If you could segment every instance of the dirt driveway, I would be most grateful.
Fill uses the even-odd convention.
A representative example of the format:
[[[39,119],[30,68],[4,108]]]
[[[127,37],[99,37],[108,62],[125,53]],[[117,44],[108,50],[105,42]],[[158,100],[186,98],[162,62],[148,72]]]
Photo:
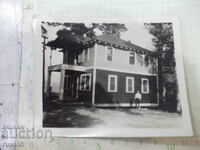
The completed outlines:
[[[158,110],[142,109],[140,110],[132,108],[133,109],[125,108],[92,108],[81,106],[61,106],[57,107],[54,107],[50,109],[47,110],[44,114],[43,126],[46,127],[102,127],[121,128],[119,127],[126,128],[177,128],[181,126],[181,117],[182,116],[177,113],[171,113]]]

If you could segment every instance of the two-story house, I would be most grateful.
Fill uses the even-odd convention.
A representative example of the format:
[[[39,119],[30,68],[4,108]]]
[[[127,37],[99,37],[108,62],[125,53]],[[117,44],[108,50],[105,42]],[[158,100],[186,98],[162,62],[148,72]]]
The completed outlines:
[[[54,48],[62,48],[63,56],[63,64],[56,65],[48,67],[47,96],[50,96],[51,78],[51,71],[60,71],[60,86],[58,96],[58,100],[68,101],[81,102],[95,106],[130,106],[131,99],[134,99],[134,96],[137,91],[141,91],[142,97],[141,106],[154,106],[158,105],[158,96],[157,89],[158,85],[157,74],[157,59],[154,52],[133,44],[129,41],[126,41],[111,35],[101,35],[93,38],[83,37],[77,37],[72,40],[72,42],[65,42],[65,39],[57,39],[47,45]]]

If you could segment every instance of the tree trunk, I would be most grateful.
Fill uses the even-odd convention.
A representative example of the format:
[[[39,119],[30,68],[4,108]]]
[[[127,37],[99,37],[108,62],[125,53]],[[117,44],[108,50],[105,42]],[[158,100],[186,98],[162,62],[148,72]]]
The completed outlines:
[[[45,94],[45,51],[43,49],[43,77],[42,90],[42,96],[44,100]]]
[[[163,90],[163,81],[162,66],[162,58],[159,58],[158,61],[158,86],[159,100],[159,107],[162,108],[164,107]]]

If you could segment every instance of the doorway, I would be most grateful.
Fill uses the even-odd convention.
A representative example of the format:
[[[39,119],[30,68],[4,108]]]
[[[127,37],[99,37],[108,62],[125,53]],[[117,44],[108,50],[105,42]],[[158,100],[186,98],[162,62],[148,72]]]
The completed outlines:
[[[80,79],[78,75],[66,75],[65,78],[64,93],[64,95],[65,99],[70,100],[77,100],[79,95],[78,92],[79,94],[79,84],[80,80],[79,82]]]

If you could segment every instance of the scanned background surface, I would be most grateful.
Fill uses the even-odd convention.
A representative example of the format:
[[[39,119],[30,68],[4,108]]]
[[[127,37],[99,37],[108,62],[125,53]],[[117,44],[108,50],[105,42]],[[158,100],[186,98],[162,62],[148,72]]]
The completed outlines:
[[[1,124],[15,125],[16,123],[18,97],[21,53],[21,39],[22,7],[23,7],[24,16],[28,16],[32,17],[38,6],[38,13],[47,16],[60,16],[83,17],[87,18],[96,16],[101,17],[115,18],[120,17],[140,17],[163,16],[178,16],[180,19],[182,37],[181,38],[185,71],[186,75],[186,80],[188,92],[190,108],[194,131],[195,134],[193,138],[164,138],[160,139],[156,138],[135,139],[85,139],[57,138],[51,141],[47,139],[24,139],[25,146],[17,149],[62,149],[66,148],[71,149],[125,149],[169,149],[184,149],[199,150],[197,139],[200,135],[200,120],[198,116],[200,104],[199,98],[200,82],[200,52],[198,47],[200,38],[200,22],[199,18],[200,10],[200,4],[199,0],[125,0],[121,1],[107,0],[94,1],[90,0],[86,1],[74,0],[40,0],[37,4],[35,1],[25,0],[23,6],[21,0],[17,0],[13,1],[9,0],[1,0],[0,3],[1,10],[7,10],[0,14],[1,35],[0,46],[0,68],[1,72],[0,79],[0,113],[1,111],[0,120]],[[24,65],[22,61],[22,69],[26,72],[27,76],[22,78],[22,84],[20,88],[25,89],[23,103],[26,103],[20,107],[19,113],[27,114],[22,116],[26,121],[26,126],[31,127],[33,123],[33,111],[31,101],[31,89],[28,85],[33,82],[31,78],[32,62],[31,63],[32,53],[32,48],[30,44],[25,53],[21,54],[30,62]],[[29,26],[24,29],[26,34],[31,33],[31,21]],[[14,139],[1,139],[0,142],[11,141]],[[13,149],[8,147],[6,149]]]

